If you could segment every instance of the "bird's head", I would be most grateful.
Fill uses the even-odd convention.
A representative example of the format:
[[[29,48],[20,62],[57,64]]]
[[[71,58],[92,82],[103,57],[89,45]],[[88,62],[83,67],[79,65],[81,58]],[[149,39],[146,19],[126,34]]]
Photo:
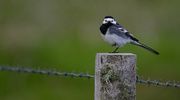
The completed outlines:
[[[103,24],[116,24],[116,23],[115,19],[111,16],[106,16],[103,21]]]

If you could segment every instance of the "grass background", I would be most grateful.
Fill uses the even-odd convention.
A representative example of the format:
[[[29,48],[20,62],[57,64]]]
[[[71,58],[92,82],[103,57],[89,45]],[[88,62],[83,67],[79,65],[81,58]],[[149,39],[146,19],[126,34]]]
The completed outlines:
[[[152,80],[157,80],[162,79],[162,82],[177,80],[180,80],[180,48],[179,41],[180,33],[179,34],[180,18],[179,7],[180,0],[133,0],[135,1],[127,0],[116,0],[112,1],[106,0],[98,0],[100,1],[93,0],[89,1],[81,0],[0,0],[0,65],[23,66],[31,68],[37,68],[38,66],[42,69],[50,69],[55,68],[58,70],[71,72],[72,70],[84,72],[88,72],[94,76],[94,72],[95,54],[112,51],[116,48],[110,46],[102,40],[100,33],[99,28],[102,23],[104,16],[109,15],[113,16],[119,24],[120,23],[124,27],[143,43],[151,47],[160,52],[159,57],[141,48],[129,44],[119,49],[120,52],[137,54],[137,68],[138,66],[137,74],[140,76],[144,76],[144,79],[151,77]],[[61,77],[33,74],[12,72],[0,71],[0,100],[81,100],[94,100],[94,80],[71,79],[68,76],[65,80]],[[165,87],[161,86],[156,87],[143,84],[139,85],[137,83],[137,100],[160,100],[158,99],[167,100],[180,100],[180,90],[176,88],[169,88],[165,89]]]

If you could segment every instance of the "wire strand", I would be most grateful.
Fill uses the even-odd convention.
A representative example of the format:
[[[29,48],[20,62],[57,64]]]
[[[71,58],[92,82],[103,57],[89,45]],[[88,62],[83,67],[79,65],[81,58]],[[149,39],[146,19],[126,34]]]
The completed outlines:
[[[0,70],[5,71],[10,71],[21,72],[36,73],[45,74],[52,75],[56,75],[60,76],[60,75],[64,77],[64,78],[68,76],[72,77],[70,78],[75,78],[77,77],[81,79],[88,78],[88,80],[91,78],[95,78],[95,76],[91,75],[90,76],[88,72],[85,74],[82,73],[84,72],[80,72],[77,74],[75,74],[75,71],[70,72],[72,73],[66,72],[64,72],[56,71],[55,67],[52,72],[51,68],[50,70],[41,70],[39,66],[37,69],[35,68],[16,67],[6,66],[0,66]],[[174,87],[180,88],[178,87],[180,87],[179,82],[179,81],[176,83],[175,79],[173,84],[170,84],[170,79],[169,81],[165,83],[161,83],[161,79],[160,81],[153,80],[155,81],[150,81],[150,78],[147,79],[149,80],[143,80],[143,76],[141,80],[140,78],[137,74],[136,77],[136,83],[144,83],[149,85],[149,88],[151,84],[155,84],[155,86],[161,85],[166,87],[164,88],[171,87],[169,86]]]

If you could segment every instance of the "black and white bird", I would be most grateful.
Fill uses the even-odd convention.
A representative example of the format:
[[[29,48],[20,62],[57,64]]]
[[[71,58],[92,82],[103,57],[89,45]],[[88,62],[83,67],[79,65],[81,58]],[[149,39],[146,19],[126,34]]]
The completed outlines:
[[[130,33],[119,24],[118,24],[112,16],[106,16],[103,21],[103,23],[100,27],[101,35],[105,42],[106,42],[112,46],[116,46],[117,48],[111,53],[117,53],[115,52],[119,49],[118,48],[123,46],[128,43],[136,45],[146,49],[147,50],[148,50],[157,55],[159,54],[158,52],[143,44],[139,42],[139,40],[137,39]]]

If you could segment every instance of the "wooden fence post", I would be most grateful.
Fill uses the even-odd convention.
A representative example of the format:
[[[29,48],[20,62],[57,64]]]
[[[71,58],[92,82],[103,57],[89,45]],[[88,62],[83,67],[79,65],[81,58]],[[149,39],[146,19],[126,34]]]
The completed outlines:
[[[135,54],[127,53],[98,53],[96,54],[95,71],[95,100],[135,100],[136,98],[136,56]]]

